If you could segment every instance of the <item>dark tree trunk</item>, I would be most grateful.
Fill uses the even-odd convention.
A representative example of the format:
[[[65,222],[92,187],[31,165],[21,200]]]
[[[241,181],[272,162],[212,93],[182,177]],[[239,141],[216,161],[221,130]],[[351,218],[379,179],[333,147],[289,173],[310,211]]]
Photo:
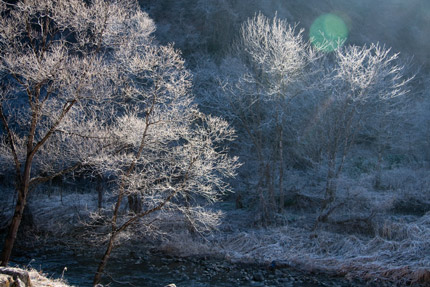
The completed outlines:
[[[278,208],[279,212],[282,212],[285,206],[285,200],[283,187],[284,167],[283,146],[283,132],[282,125],[279,125],[279,175],[279,206]]]
[[[337,207],[331,207],[331,204],[335,201],[336,197],[337,181],[337,175],[335,171],[336,165],[336,153],[333,151],[329,153],[328,164],[328,170],[326,182],[325,193],[325,197],[319,214],[312,230],[315,231],[318,227],[320,222],[326,222],[329,216]]]
[[[22,220],[23,215],[26,202],[26,199],[28,191],[28,187],[21,185],[18,190],[18,196],[13,217],[10,225],[8,231],[3,248],[0,260],[1,262],[1,266],[7,266],[9,262],[14,244],[16,239],[19,227]]]
[[[328,172],[326,182],[325,194],[325,198],[323,204],[323,209],[324,209],[335,200],[336,195],[337,183],[337,176],[335,171],[336,167],[336,155],[334,151],[333,153],[331,153],[329,157],[328,168]]]
[[[99,263],[99,265],[96,273],[93,280],[93,286],[95,286],[100,283],[101,279],[103,273],[113,248],[115,239],[116,237],[116,233],[113,233],[111,236],[109,241],[104,255]]]
[[[98,209],[100,210],[102,209],[103,195],[103,180],[101,176],[97,178],[97,184],[96,188],[98,195]]]
[[[128,203],[130,211],[135,212],[133,213],[138,214],[142,212],[142,204],[138,194],[133,194],[128,196]]]
[[[23,174],[22,176],[18,174],[16,178],[17,184],[17,194],[18,196],[13,217],[6,237],[1,256],[0,260],[1,262],[1,266],[7,266],[9,262],[12,251],[17,235],[19,227],[21,223],[25,207],[30,184],[31,168],[34,153],[29,152],[27,158]]]
[[[382,151],[380,150],[378,150],[378,159],[376,169],[375,180],[374,187],[377,189],[381,189],[382,185],[381,183],[382,173]]]

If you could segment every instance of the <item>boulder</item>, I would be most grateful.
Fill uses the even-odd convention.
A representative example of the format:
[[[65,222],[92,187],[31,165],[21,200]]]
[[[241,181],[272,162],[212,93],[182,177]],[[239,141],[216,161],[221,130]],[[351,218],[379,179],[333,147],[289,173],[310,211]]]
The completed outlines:
[[[6,276],[11,277],[13,281],[12,281],[10,285],[1,285],[0,283],[0,287],[6,286],[27,287],[32,287],[32,286],[29,274],[27,271],[18,268],[6,267],[0,267],[0,274]]]
[[[264,276],[261,272],[257,272],[253,274],[253,276],[252,280],[257,282],[261,282],[264,281]]]
[[[11,287],[13,282],[14,282],[13,278],[11,276],[3,274],[0,274],[0,287]]]

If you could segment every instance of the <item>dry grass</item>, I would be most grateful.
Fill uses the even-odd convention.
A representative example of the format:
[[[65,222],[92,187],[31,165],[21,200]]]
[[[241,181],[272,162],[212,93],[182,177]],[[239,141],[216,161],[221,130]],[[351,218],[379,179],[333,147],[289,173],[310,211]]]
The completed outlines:
[[[318,230],[313,233],[312,228],[318,210],[306,209],[298,209],[281,215],[287,224],[281,227],[260,228],[252,227],[252,218],[255,212],[244,209],[239,210],[225,203],[218,207],[226,212],[224,222],[217,232],[207,235],[205,239],[198,235],[191,236],[186,230],[184,222],[175,217],[167,221],[165,217],[160,227],[164,233],[160,234],[163,239],[157,248],[182,256],[221,256],[232,262],[264,263],[269,264],[273,261],[280,261],[294,268],[310,271],[321,271],[344,276],[348,278],[380,279],[394,286],[417,285],[430,286],[430,212],[423,215],[392,214],[394,201],[402,200],[412,195],[415,198],[424,198],[428,195],[419,188],[415,191],[411,189],[387,190],[372,191],[370,181],[363,179],[364,183],[348,189],[338,197],[346,203],[332,214],[329,223],[322,224]],[[74,227],[79,216],[85,217],[87,212],[96,208],[96,196],[71,194],[63,196],[63,202],[53,196],[39,201],[34,213],[37,223],[43,222],[48,231],[60,222],[68,227],[61,230],[66,233]],[[356,219],[367,218],[376,209],[376,217],[370,217],[366,226],[371,232],[361,232],[356,226],[345,226]],[[317,194],[308,189],[306,197],[318,199]],[[63,213],[67,216],[58,221],[58,215]],[[66,286],[64,285],[40,285],[44,286]],[[390,185],[401,184],[393,181]]]
[[[283,227],[259,228],[250,229],[249,227],[238,230],[223,231],[209,237],[207,242],[189,237],[184,233],[164,244],[165,250],[184,256],[206,255],[223,256],[227,261],[235,262],[264,263],[268,265],[273,261],[281,262],[283,266],[311,272],[323,272],[351,278],[361,278],[370,281],[379,280],[388,286],[430,286],[430,230],[430,212],[424,216],[406,220],[401,217],[389,218],[385,216],[375,220],[381,220],[380,224],[374,223],[374,236],[333,232],[323,227],[313,234],[309,227],[309,222],[312,216],[296,216],[296,221]]]
[[[378,234],[374,237],[370,237],[342,234],[320,230],[312,236],[308,229],[295,226],[290,226],[233,233],[220,239],[226,258],[236,261],[264,262],[268,264],[273,261],[288,262],[288,265],[302,270],[336,273],[348,277],[356,277],[370,279],[380,279],[388,282],[392,282],[393,286],[402,286],[406,284],[430,284],[430,244],[428,240],[430,236],[430,213],[413,222],[405,223],[400,221],[389,224],[386,222],[382,233]]]
[[[74,287],[72,286],[67,284],[64,280],[60,279],[50,279],[46,277],[46,275],[41,272],[34,269],[29,269],[25,271],[27,271],[32,285],[32,287]],[[15,268],[18,269],[20,268]]]

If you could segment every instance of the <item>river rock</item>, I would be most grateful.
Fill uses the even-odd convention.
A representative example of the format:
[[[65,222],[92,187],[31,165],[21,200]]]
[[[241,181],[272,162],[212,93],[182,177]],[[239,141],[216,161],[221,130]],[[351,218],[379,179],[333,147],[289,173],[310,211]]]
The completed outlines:
[[[250,284],[250,286],[257,287],[263,287],[266,285],[264,284],[266,283],[262,282],[251,281]]]
[[[0,274],[1,274],[9,276],[13,278],[13,286],[22,287],[32,287],[32,286],[29,274],[27,271],[21,269],[9,267],[0,267]],[[0,286],[4,286],[2,285],[0,285]]]
[[[0,287],[10,287],[14,281],[12,277],[8,275],[2,274],[0,274]]]
[[[253,275],[253,280],[259,282],[264,281],[264,277],[262,273],[258,272]]]

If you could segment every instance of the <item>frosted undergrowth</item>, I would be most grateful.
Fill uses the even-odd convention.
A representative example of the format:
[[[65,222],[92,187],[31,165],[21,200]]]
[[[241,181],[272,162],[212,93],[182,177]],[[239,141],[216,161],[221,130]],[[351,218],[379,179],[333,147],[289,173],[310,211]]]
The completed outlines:
[[[406,223],[399,221],[385,222],[375,237],[368,237],[335,233],[320,230],[315,233],[303,228],[289,226],[232,233],[221,238],[218,246],[222,246],[221,251],[225,253],[226,258],[233,261],[260,262],[268,264],[275,260],[297,268],[312,271],[318,270],[336,272],[341,274],[371,278],[382,278],[397,281],[400,272],[403,280],[408,282],[419,281],[430,274],[430,241],[430,212],[414,222]]]
[[[270,264],[273,260],[295,268],[310,271],[325,271],[346,276],[366,278],[380,278],[397,284],[419,282],[430,279],[430,212],[420,216],[404,215],[389,213],[392,203],[387,203],[389,198],[399,198],[404,196],[400,193],[393,194],[389,191],[374,193],[359,189],[353,202],[361,201],[361,205],[354,204],[356,209],[347,213],[341,209],[350,207],[349,203],[332,214],[331,223],[323,224],[315,232],[311,229],[316,217],[315,211],[293,212],[284,214],[287,224],[281,227],[258,228],[252,227],[249,220],[253,216],[250,211],[234,209],[234,204],[223,203],[220,208],[226,211],[224,222],[214,234],[200,236],[190,236],[185,227],[184,222],[174,218],[165,223],[167,238],[157,248],[183,256],[208,256],[221,257],[233,262],[241,262]],[[84,218],[97,209],[97,194],[82,194],[72,193],[63,195],[39,195],[37,201],[29,204],[37,227],[52,231],[58,235],[66,235]],[[344,226],[336,220],[359,218],[369,215],[374,208],[379,208],[379,212],[371,221],[372,234],[355,233],[353,228],[343,232]],[[355,191],[351,190],[350,197]]]
[[[352,235],[339,234],[322,231],[317,232],[313,237],[308,230],[295,227],[286,227],[266,229],[227,235],[222,242],[226,252],[232,259],[249,259],[269,262],[273,260],[294,259],[300,261],[305,255],[313,259],[337,259],[341,261],[347,261],[351,259],[356,262],[370,263],[379,261],[387,265],[399,266],[403,263],[423,267],[430,266],[430,257],[424,255],[430,253],[430,244],[427,240],[430,235],[430,228],[413,224],[404,224],[400,228],[411,236],[401,240],[392,240],[379,236],[372,238],[362,238]],[[430,215],[426,215],[421,221],[430,220]]]
[[[80,224],[81,220],[88,217],[91,212],[97,210],[97,194],[89,194],[71,193],[62,195],[54,194],[49,196],[44,194],[38,196],[37,201],[31,201],[29,207],[33,216],[34,223],[40,231],[41,230],[48,231],[58,236],[64,235],[70,233],[74,228]]]
[[[54,279],[45,277],[48,276],[36,270],[32,269],[33,270],[29,270],[29,274],[32,285],[32,286],[37,287],[74,287],[70,285],[69,285],[62,279]]]
[[[190,238],[185,234],[179,234],[162,247],[183,256],[204,255],[220,256],[232,262],[261,263],[269,266],[274,260],[282,265],[307,271],[319,271],[332,273],[352,278],[379,279],[389,282],[394,286],[403,286],[407,284],[419,284],[430,280],[430,211],[422,216],[402,215],[390,213],[389,209],[392,204],[386,201],[394,195],[389,192],[376,193],[361,191],[360,204],[348,213],[342,208],[334,214],[329,223],[323,224],[313,232],[312,227],[316,217],[314,213],[294,212],[284,214],[284,217],[294,219],[282,227],[257,228],[244,225],[244,220],[253,216],[245,211],[229,210],[223,224],[218,232],[207,238],[209,242],[204,242]],[[372,232],[368,234],[364,234],[350,226],[350,222],[337,220],[344,219],[364,218],[370,215],[373,209],[379,207],[379,211],[368,226]],[[363,206],[368,209],[360,210]]]

